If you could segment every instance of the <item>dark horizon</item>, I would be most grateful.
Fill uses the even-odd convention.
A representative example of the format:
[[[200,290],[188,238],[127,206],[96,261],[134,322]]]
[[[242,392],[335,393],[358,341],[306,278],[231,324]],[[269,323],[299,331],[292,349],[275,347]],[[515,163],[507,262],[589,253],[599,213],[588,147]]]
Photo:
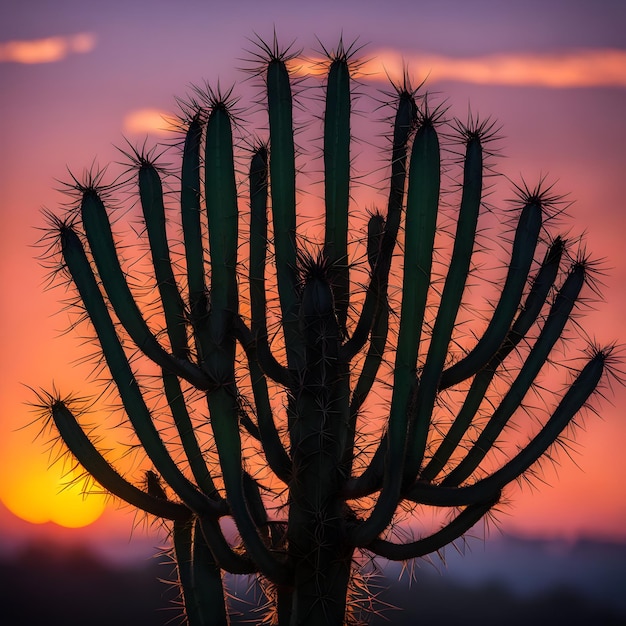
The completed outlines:
[[[532,623],[537,626],[559,623],[616,625],[626,623],[626,600],[621,592],[620,581],[626,580],[626,542],[530,540],[504,535],[486,542],[482,554],[477,542],[464,557],[450,549],[446,554],[447,566],[434,567],[424,560],[420,561],[410,587],[405,573],[399,583],[400,564],[387,564],[382,575],[372,580],[372,589],[378,599],[376,617],[370,622],[373,626],[415,624],[417,619],[425,623],[436,619],[439,626],[461,624],[501,625],[503,618],[509,626]],[[0,593],[2,626],[28,626],[43,623],[50,625],[79,626],[89,620],[90,626],[110,624],[156,626],[181,623],[176,589],[163,581],[172,581],[175,575],[172,563],[166,557],[137,559],[123,564],[108,560],[87,545],[76,544],[72,547],[39,541],[24,543],[7,554],[7,546],[0,543],[0,573],[3,583]],[[232,606],[236,609],[233,624],[256,623],[255,598],[248,579],[242,577],[234,584],[229,576]],[[561,571],[562,577],[551,576],[550,571]],[[511,559],[518,567],[510,568]],[[517,580],[511,573],[518,571]]]

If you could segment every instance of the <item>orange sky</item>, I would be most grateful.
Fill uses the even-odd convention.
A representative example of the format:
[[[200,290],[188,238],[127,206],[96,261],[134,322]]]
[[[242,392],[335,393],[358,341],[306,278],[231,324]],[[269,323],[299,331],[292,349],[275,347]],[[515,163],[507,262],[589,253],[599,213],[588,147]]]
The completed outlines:
[[[61,3],[68,10],[49,14],[46,2],[34,2],[37,10],[27,13],[14,3],[11,23],[0,18],[0,101],[3,144],[0,153],[0,263],[2,356],[0,360],[0,498],[8,507],[14,498],[32,498],[33,522],[66,512],[69,500],[46,505],[41,492],[50,458],[44,440],[33,441],[37,428],[18,429],[34,419],[25,403],[34,400],[28,386],[97,394],[98,386],[86,382],[93,367],[75,360],[85,352],[76,336],[59,334],[68,326],[69,316],[62,309],[63,290],[44,291],[46,273],[36,261],[38,228],[43,225],[40,208],[56,209],[63,201],[56,180],[67,180],[66,166],[78,173],[95,161],[101,165],[121,159],[113,144],[122,146],[122,136],[139,143],[149,134],[148,146],[163,138],[167,115],[175,111],[174,95],[185,95],[191,82],[220,79],[227,86],[243,76],[235,72],[254,32],[268,37],[275,23],[279,35],[304,46],[310,62],[319,48],[311,33],[332,47],[341,29],[329,26],[310,9],[303,8],[282,24],[250,5],[248,14],[225,10],[219,20],[203,12],[207,33],[160,2],[149,25],[118,1],[95,13],[69,1]],[[346,40],[361,33],[369,45],[362,54],[371,61],[362,68],[362,92],[387,88],[382,70],[395,77],[406,62],[418,82],[429,73],[428,88],[448,98],[452,113],[464,117],[469,107],[481,115],[493,114],[503,125],[502,154],[496,169],[519,183],[521,173],[531,183],[546,173],[573,202],[567,224],[574,236],[587,231],[588,250],[605,259],[604,302],[597,305],[583,324],[589,335],[601,342],[624,341],[626,260],[623,250],[626,193],[623,148],[626,143],[626,52],[612,33],[616,16],[607,13],[604,22],[593,22],[575,2],[570,21],[560,21],[556,10],[544,19],[554,27],[527,40],[520,35],[522,17],[485,11],[482,22],[442,13],[429,2],[431,13],[411,14],[410,4],[398,2],[409,15],[398,24],[386,9],[359,6],[359,18],[343,21]],[[573,536],[588,534],[626,539],[626,494],[621,478],[626,472],[626,422],[621,408],[626,402],[624,387],[614,384],[610,401],[599,401],[600,417],[589,415],[576,438],[574,463],[562,454],[559,468],[546,467],[543,476],[551,487],[512,489],[507,493],[513,503],[500,518],[503,528],[524,533]],[[128,514],[107,513],[93,528],[98,537],[110,536],[122,528],[130,531]],[[361,144],[357,164],[363,172],[380,166],[376,152]],[[360,118],[355,123],[356,135],[375,142],[382,128]],[[0,507],[0,528],[10,532],[17,527],[4,507]],[[510,197],[510,185],[500,179],[494,201]],[[367,189],[354,193],[360,211],[370,206]],[[248,81],[235,89],[245,102],[255,88]],[[421,25],[417,38],[410,31],[411,18]],[[366,98],[362,108],[375,108]],[[114,441],[111,429],[104,436]]]

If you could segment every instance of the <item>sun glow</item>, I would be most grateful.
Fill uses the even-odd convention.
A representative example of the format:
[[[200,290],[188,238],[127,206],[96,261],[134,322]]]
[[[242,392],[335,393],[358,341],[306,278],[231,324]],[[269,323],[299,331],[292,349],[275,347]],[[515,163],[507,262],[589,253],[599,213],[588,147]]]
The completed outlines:
[[[34,451],[26,452],[23,446],[12,446],[4,451],[3,465],[10,474],[0,485],[0,498],[4,504],[13,514],[33,524],[42,524],[51,522],[64,527],[75,528],[89,525],[96,521],[104,512],[106,505],[106,496],[97,491],[97,487],[81,478],[78,472],[66,468],[61,461],[50,465],[45,455],[38,454]]]

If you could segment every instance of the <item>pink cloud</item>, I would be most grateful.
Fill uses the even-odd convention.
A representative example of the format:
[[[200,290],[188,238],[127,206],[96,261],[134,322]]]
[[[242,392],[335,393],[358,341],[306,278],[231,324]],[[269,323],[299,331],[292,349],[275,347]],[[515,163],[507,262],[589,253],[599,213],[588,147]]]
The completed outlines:
[[[95,48],[96,42],[96,36],[92,33],[79,33],[71,36],[57,36],[33,40],[17,40],[0,43],[0,62],[12,62],[26,64],[48,63],[62,60],[71,54],[80,54],[89,52]]]
[[[430,83],[443,80],[453,80],[472,83],[524,86],[540,86],[554,88],[612,86],[626,87],[626,50],[614,49],[580,50],[549,54],[532,54],[528,53],[498,54],[476,57],[458,58],[419,52],[402,54],[392,49],[377,49],[370,52],[366,61],[359,67],[359,76],[363,79],[375,80],[388,75],[393,81],[401,81],[405,66],[420,79],[428,77]],[[320,59],[311,59],[294,65],[300,74],[320,74]]]

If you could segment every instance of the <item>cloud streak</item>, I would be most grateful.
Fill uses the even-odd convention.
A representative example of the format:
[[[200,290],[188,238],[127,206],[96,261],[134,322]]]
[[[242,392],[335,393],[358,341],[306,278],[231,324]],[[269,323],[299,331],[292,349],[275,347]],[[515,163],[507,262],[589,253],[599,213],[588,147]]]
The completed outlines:
[[[58,62],[70,55],[87,53],[93,50],[96,44],[96,35],[86,32],[68,36],[57,36],[33,40],[17,40],[5,42],[0,42],[0,62],[11,62],[23,64],[34,64]]]
[[[402,82],[404,67],[420,79],[428,78],[429,83],[446,80],[483,84],[517,86],[533,86],[553,88],[610,87],[626,87],[626,50],[610,49],[577,50],[551,54],[533,54],[529,53],[501,54],[464,58],[422,53],[401,53],[391,49],[376,49],[371,51],[366,60],[359,68],[360,79],[378,80],[386,75],[396,82]],[[320,63],[324,59],[310,59],[301,63],[297,73],[305,74],[319,74]]]

